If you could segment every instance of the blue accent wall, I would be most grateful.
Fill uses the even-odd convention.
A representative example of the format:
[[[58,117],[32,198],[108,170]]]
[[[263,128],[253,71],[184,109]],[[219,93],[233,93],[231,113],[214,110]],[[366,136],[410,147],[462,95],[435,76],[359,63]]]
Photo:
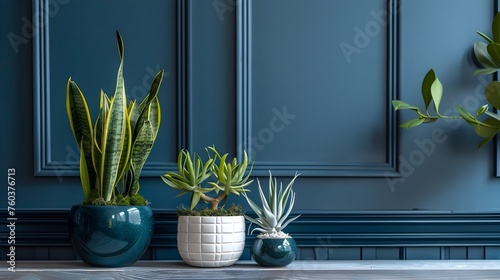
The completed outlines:
[[[24,259],[65,259],[74,257],[65,234],[65,216],[71,206],[82,200],[77,164],[78,154],[65,113],[65,83],[70,76],[77,81],[95,110],[99,89],[113,92],[118,59],[115,42],[115,30],[120,30],[125,42],[125,80],[129,97],[142,99],[154,73],[165,68],[165,79],[159,94],[162,107],[162,127],[141,182],[141,192],[151,203],[157,221],[156,236],[147,259],[175,259],[175,209],[188,201],[188,197],[175,198],[176,192],[164,185],[159,176],[174,167],[178,148],[185,147],[198,152],[212,144],[234,156],[240,156],[245,149],[255,160],[254,175],[264,181],[269,169],[286,183],[296,172],[302,173],[294,186],[297,196],[294,212],[304,214],[304,219],[289,228],[291,234],[297,233],[301,259],[407,259],[430,258],[445,259],[500,258],[498,219],[500,196],[498,141],[494,141],[478,151],[475,146],[480,140],[469,126],[459,121],[440,122],[402,131],[397,125],[412,118],[411,114],[393,112],[390,102],[395,98],[421,105],[420,85],[425,73],[432,67],[445,87],[441,112],[452,114],[457,103],[472,112],[485,103],[484,89],[492,76],[473,77],[472,43],[482,40],[475,31],[491,32],[491,22],[499,4],[492,0],[155,0],[148,1],[3,0],[0,4],[0,23],[1,146],[0,175],[6,178],[9,167],[16,170],[16,209],[25,220],[18,223]],[[0,193],[0,210],[6,212],[7,192]],[[46,223],[56,225],[45,233],[39,226]],[[245,204],[240,197],[230,197],[231,202]],[[0,213],[0,223],[6,223],[6,213]],[[51,243],[46,236],[60,237]]]

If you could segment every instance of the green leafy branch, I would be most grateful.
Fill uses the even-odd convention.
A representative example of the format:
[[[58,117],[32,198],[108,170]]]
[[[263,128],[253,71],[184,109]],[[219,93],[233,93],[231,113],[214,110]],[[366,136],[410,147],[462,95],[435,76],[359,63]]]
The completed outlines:
[[[392,104],[395,110],[414,110],[417,114],[417,118],[406,122],[399,126],[408,129],[426,123],[430,123],[440,119],[446,118],[451,119],[461,118],[466,122],[473,127],[477,135],[483,138],[478,145],[478,149],[482,147],[490,141],[500,130],[500,115],[489,110],[490,105],[486,104],[477,109],[475,116],[460,106],[456,106],[459,116],[444,116],[439,113],[439,106],[443,93],[443,88],[439,80],[432,69],[426,75],[422,83],[422,95],[425,106],[425,114],[417,107],[399,100],[393,100]],[[492,29],[493,39],[481,32],[476,32],[487,42],[476,42],[474,45],[474,55],[481,68],[474,71],[474,75],[482,75],[496,73],[500,68],[500,11],[494,17],[492,24]],[[499,110],[500,106],[500,82],[494,81],[486,86],[485,91],[485,95],[486,99],[495,110]],[[433,116],[429,114],[428,109],[433,101],[436,114]],[[479,116],[485,116],[484,120],[478,120]]]
[[[444,116],[439,113],[439,106],[443,93],[443,88],[438,78],[431,68],[426,75],[422,83],[422,95],[425,106],[425,114],[417,107],[399,100],[393,100],[392,104],[395,110],[411,110],[417,113],[417,118],[400,124],[400,127],[408,129],[426,123],[430,123],[442,119],[457,119],[461,118],[474,128],[477,135],[484,139],[478,144],[478,148],[482,147],[492,139],[500,130],[500,115],[490,111],[488,104],[481,106],[476,112],[474,116],[461,106],[457,105],[456,108],[459,116]],[[486,88],[485,94],[487,100],[497,111],[500,107],[500,82],[491,82]],[[428,110],[431,103],[433,102],[436,115],[430,115]],[[477,118],[482,115],[486,115],[490,117],[482,121]]]

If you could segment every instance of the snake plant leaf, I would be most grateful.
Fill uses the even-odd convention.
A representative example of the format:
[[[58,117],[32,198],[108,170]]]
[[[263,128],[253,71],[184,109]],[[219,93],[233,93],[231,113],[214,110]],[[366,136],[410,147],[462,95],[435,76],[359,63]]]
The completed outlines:
[[[80,140],[80,178],[83,191],[85,199],[88,199],[90,195],[91,191],[90,179],[88,169],[88,165],[86,164],[85,153],[85,149],[83,145],[83,138],[81,142]]]
[[[500,44],[496,43],[491,43],[487,45],[487,51],[493,60],[497,65],[500,64]]]
[[[138,180],[145,162],[150,153],[154,143],[153,136],[153,128],[150,122],[148,120],[143,126],[139,132],[132,145],[131,155],[130,161],[131,167],[134,173],[133,187],[132,188],[131,193],[134,194],[138,192],[139,183]]]
[[[438,78],[436,77],[434,81],[431,86],[431,92],[432,98],[434,102],[434,106],[436,113],[439,113],[439,106],[442,98],[443,92],[443,88],[442,84]]]
[[[132,148],[132,133],[130,120],[126,111],[124,115],[125,117],[125,129],[123,142],[123,151],[119,162],[118,169],[118,173],[117,180],[115,186],[121,178],[125,175],[130,168],[131,165],[130,160]],[[131,178],[132,182],[139,179],[139,175],[136,176],[135,172],[131,172],[132,177]],[[130,185],[128,185],[126,191],[130,194]]]
[[[93,140],[93,133],[91,116],[88,107],[87,103],[83,94],[76,83],[69,77],[66,88],[66,108],[71,128],[75,139],[79,146],[84,148],[85,165],[86,163],[89,176],[89,179],[92,189],[94,186],[96,176],[92,161],[92,154],[91,152]]]
[[[123,76],[123,54],[124,56],[123,43],[120,35],[117,31],[118,49],[121,61],[118,71],[115,93],[111,102],[108,115],[104,121],[102,136],[102,144],[101,148],[102,152],[101,171],[101,180],[100,187],[102,188],[104,201],[110,201],[112,197],[114,188],[120,179],[123,171],[120,168],[121,163],[128,161],[128,155],[127,148],[130,149],[130,144],[125,142],[127,139],[127,108],[125,90]],[[128,137],[128,142],[130,142],[131,137]],[[130,126],[129,121],[128,126]]]
[[[97,136],[98,135],[94,134],[94,139],[93,144],[91,147],[92,159],[93,165],[93,169],[94,169],[97,176],[97,178],[101,178],[101,174],[102,152],[100,148],[100,143],[98,143],[96,138]],[[100,179],[98,179],[98,183],[101,184]]]
[[[406,122],[399,125],[402,128],[409,129],[417,126],[423,123],[424,123],[425,119],[423,118],[418,118]]]
[[[121,35],[119,31],[117,29],[116,33],[117,39],[116,37],[118,51],[120,60],[123,61],[124,53],[124,43]]]
[[[158,93],[163,80],[164,74],[164,70],[160,70],[155,76],[151,85],[150,91],[148,96],[151,100],[149,103],[149,119],[153,125],[155,138],[156,137],[159,127],[161,120],[161,114],[160,105],[158,97]]]
[[[500,109],[500,82],[496,81],[492,82],[486,86],[485,93],[486,98],[489,103],[496,109]]]
[[[161,121],[161,112],[160,103],[158,97],[157,97],[155,98],[154,98],[150,105],[150,108],[149,119],[152,125],[153,129],[153,139],[157,139],[156,138],[158,134]]]
[[[160,86],[162,82],[164,74],[164,70],[160,70],[155,76],[152,81],[149,93],[147,95],[141,103],[140,106],[140,110],[141,112],[145,110],[153,100],[155,98],[156,98],[160,88]]]
[[[433,69],[430,69],[425,76],[422,82],[421,88],[422,94],[423,99],[425,107],[425,110],[427,110],[431,102],[433,97],[432,92],[432,88],[433,84],[436,79],[436,77],[435,73]]]
[[[105,94],[103,90],[101,90],[100,97],[100,108],[99,112],[94,128],[94,135],[95,133],[94,139],[98,144],[100,150],[100,145],[102,145],[102,133],[104,125],[104,121],[106,118],[109,111],[109,105],[110,101],[106,94]]]
[[[159,101],[157,96],[163,79],[164,70],[160,70],[155,76],[152,82],[151,88],[149,93],[139,105],[139,110],[140,114],[138,118],[136,126],[134,129],[134,135],[136,135],[146,120],[149,120],[153,125],[154,130],[156,135],[159,127],[161,118],[160,113]]]
[[[132,131],[135,131],[136,124],[140,114],[138,106],[136,101],[130,101],[128,107],[128,112]]]

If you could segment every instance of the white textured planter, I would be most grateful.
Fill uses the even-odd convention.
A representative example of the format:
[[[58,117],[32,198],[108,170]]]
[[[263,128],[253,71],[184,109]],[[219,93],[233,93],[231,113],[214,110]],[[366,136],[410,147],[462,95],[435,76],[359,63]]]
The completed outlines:
[[[219,216],[215,217],[207,216],[200,217],[196,216],[178,216],[178,223],[177,244],[179,253],[185,263],[192,266],[203,267],[219,267],[232,265],[241,257],[245,244],[245,220],[243,216]]]

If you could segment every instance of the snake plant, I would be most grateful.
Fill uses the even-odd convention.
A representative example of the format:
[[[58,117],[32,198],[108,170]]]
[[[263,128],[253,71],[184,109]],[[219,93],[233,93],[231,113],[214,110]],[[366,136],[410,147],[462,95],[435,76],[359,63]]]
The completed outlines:
[[[147,203],[138,193],[140,188],[139,181],[140,175],[145,162],[152,148],[159,129],[161,116],[160,111],[160,104],[157,96],[164,74],[164,70],[159,71],[153,79],[149,93],[142,102],[133,101],[127,102],[124,84],[123,70],[124,54],[124,41],[117,30],[117,43],[120,62],[117,75],[114,95],[110,97],[101,89],[98,116],[93,124],[85,97],[75,81],[70,77],[67,82],[66,93],[66,107],[70,125],[80,151],[80,178],[85,199],[84,204],[114,205],[119,204],[134,204],[143,205]]]
[[[249,179],[252,168],[252,165],[247,173],[247,169],[251,164],[245,151],[241,163],[235,157],[232,161],[227,162],[228,153],[222,155],[216,151],[214,145],[205,149],[209,158],[204,162],[198,154],[191,155],[187,150],[183,149],[179,152],[178,159],[178,168],[177,172],[171,171],[161,176],[162,180],[169,186],[182,192],[178,196],[191,193],[190,208],[192,210],[202,201],[211,204],[210,209],[215,210],[219,208],[219,203],[226,201],[227,197],[231,194],[239,195],[248,191],[245,187],[254,181]],[[208,186],[201,186],[208,178],[213,178],[213,181],[207,183]],[[206,194],[214,191],[217,196],[213,197]]]
[[[478,108],[474,115],[461,106],[455,106],[458,114],[453,116],[444,115],[439,112],[439,107],[443,94],[443,87],[433,69],[430,69],[423,79],[421,89],[425,108],[423,111],[418,107],[399,100],[393,100],[392,105],[395,110],[408,110],[413,111],[417,114],[416,118],[401,124],[400,127],[408,129],[422,124],[431,123],[441,119],[462,119],[471,126],[479,137],[484,138],[478,143],[478,148],[483,147],[500,132],[500,115],[494,112],[489,110],[490,105],[486,104]],[[488,43],[476,42],[474,45],[474,54],[481,67],[474,72],[474,75],[481,75],[495,73],[500,69],[500,12],[495,15],[492,25],[493,40],[483,33],[477,32]],[[485,87],[485,95],[486,99],[496,111],[500,109],[500,82],[494,80]],[[429,107],[433,104],[434,114],[429,113]]]
[[[255,224],[259,227],[254,228],[251,232],[252,233],[256,230],[264,234],[283,234],[283,231],[286,226],[301,216],[299,215],[289,219],[288,219],[295,201],[295,194],[292,189],[294,183],[299,174],[296,174],[286,187],[283,189],[281,181],[278,187],[276,178],[273,178],[272,174],[270,171],[268,187],[269,191],[267,199],[264,193],[259,180],[257,180],[259,193],[262,205],[262,208],[255,203],[245,194],[244,195],[249,205],[258,217],[254,218],[245,214],[245,218],[253,224]]]

